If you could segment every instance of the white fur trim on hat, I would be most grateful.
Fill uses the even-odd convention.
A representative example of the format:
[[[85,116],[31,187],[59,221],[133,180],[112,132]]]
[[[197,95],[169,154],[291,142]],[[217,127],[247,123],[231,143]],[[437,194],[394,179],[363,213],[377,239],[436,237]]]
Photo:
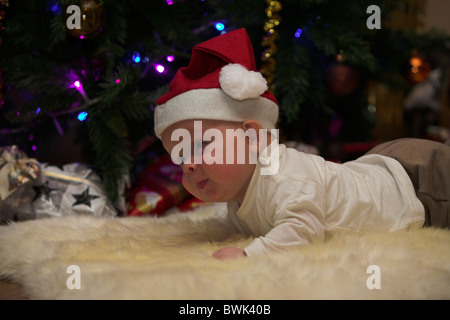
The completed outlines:
[[[154,128],[156,136],[160,138],[163,131],[171,125],[184,120],[207,119],[213,120],[234,121],[238,122],[253,119],[259,121],[264,129],[274,129],[278,118],[278,106],[272,100],[259,96],[254,99],[236,100],[225,94],[223,90],[215,88],[209,89],[196,89],[185,92],[174,97],[163,104],[156,107],[154,117]]]
[[[223,91],[234,99],[239,100],[258,97],[268,89],[267,83],[261,73],[247,70],[244,66],[236,63],[225,65],[221,70],[219,80],[220,85]]]

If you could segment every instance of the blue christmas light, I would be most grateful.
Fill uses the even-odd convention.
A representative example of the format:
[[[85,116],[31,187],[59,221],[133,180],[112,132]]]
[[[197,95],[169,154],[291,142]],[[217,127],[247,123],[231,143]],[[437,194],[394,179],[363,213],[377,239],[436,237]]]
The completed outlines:
[[[82,112],[80,112],[77,117],[79,121],[83,121],[86,120],[86,119],[88,115],[88,113],[84,111]]]
[[[60,4],[59,5],[58,0],[50,0],[47,8],[46,11],[51,11],[53,14],[58,15],[62,13],[62,10]]]
[[[215,24],[215,28],[219,31],[223,31],[225,29],[225,25],[223,23],[219,22]]]
[[[51,11],[53,11],[55,13],[59,13],[61,10],[58,3],[54,3],[51,7]]]
[[[140,54],[138,53],[134,53],[132,57],[132,59],[135,63],[139,63],[141,61]]]
[[[295,37],[298,38],[300,38],[301,34],[302,34],[303,30],[299,28],[299,30],[298,28],[295,34]]]

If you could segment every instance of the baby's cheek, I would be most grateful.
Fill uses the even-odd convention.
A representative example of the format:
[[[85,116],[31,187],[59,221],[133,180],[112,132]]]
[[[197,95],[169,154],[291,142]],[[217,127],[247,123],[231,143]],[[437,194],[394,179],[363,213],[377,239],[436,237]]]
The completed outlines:
[[[242,165],[238,164],[224,164],[222,165],[216,165],[214,166],[215,170],[215,174],[214,177],[217,181],[221,181],[224,185],[237,184],[239,180],[243,178],[242,172],[241,167],[242,169]]]
[[[184,175],[183,174],[182,180],[182,184],[183,186],[187,191],[195,196],[194,192],[195,192],[193,185],[189,178]]]

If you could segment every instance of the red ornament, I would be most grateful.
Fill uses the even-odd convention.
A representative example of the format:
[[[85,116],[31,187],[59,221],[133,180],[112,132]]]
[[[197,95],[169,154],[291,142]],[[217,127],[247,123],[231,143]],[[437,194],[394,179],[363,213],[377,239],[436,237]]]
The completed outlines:
[[[336,62],[329,67],[326,72],[326,77],[325,77],[327,85],[332,94],[336,96],[343,97],[347,96],[354,92],[360,83],[360,79],[359,74],[356,68],[341,62]]]

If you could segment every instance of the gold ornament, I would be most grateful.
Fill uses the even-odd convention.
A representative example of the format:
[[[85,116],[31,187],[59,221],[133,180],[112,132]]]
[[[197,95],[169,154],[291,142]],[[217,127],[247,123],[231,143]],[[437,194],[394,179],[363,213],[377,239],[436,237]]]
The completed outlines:
[[[412,84],[416,84],[425,81],[428,77],[431,70],[430,64],[424,56],[417,53],[413,53],[409,60],[409,66],[407,76],[409,80]]]
[[[261,55],[261,59],[264,63],[260,70],[261,74],[265,77],[267,82],[270,89],[273,89],[274,76],[273,76],[276,66],[276,61],[274,56],[278,50],[276,43],[276,41],[278,34],[275,29],[280,25],[281,19],[278,13],[282,8],[280,1],[275,1],[267,0],[266,2],[268,6],[265,12],[268,19],[264,25],[264,30],[267,34],[264,37],[262,41],[262,47],[266,48]]]
[[[65,10],[65,21],[72,18],[73,19],[80,18],[80,28],[73,27],[69,28],[65,22],[66,28],[66,29],[70,35],[80,39],[91,39],[97,36],[102,30],[104,24],[103,13],[103,1],[91,0],[82,0],[79,6],[80,10],[80,17],[73,17],[73,15],[77,15],[78,12],[71,13],[67,13],[67,10]]]

